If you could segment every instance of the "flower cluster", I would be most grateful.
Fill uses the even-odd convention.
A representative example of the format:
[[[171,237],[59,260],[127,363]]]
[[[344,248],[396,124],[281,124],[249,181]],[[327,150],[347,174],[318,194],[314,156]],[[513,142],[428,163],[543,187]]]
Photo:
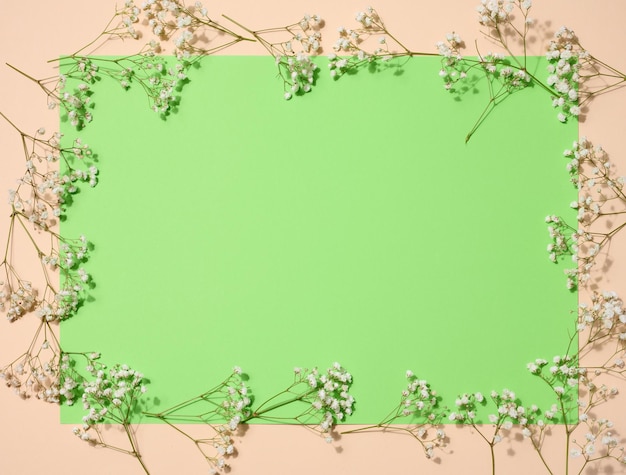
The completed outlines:
[[[76,396],[80,393],[84,410],[88,412],[83,417],[83,423],[81,427],[74,427],[73,432],[78,438],[92,445],[109,448],[133,456],[139,462],[146,474],[150,473],[143,461],[142,456],[139,452],[131,420],[139,410],[142,404],[141,398],[146,391],[144,375],[124,364],[116,364],[107,371],[105,366],[96,361],[100,355],[96,353],[82,354],[87,360],[86,371],[92,378],[84,378],[74,371],[74,359],[65,359],[63,363],[65,374],[63,382],[63,389],[67,402],[73,403]],[[109,444],[107,437],[100,428],[103,423],[119,424],[127,436],[129,447],[125,448]],[[76,390],[76,384],[80,381],[80,390]]]
[[[120,424],[126,424],[130,422],[129,417],[133,414],[141,396],[146,390],[143,374],[123,364],[116,364],[107,371],[101,367],[91,364],[86,368],[94,379],[83,382],[82,395],[83,408],[88,412],[83,418],[84,425],[82,429],[87,430],[92,426],[105,420]]]
[[[491,96],[494,101],[508,94],[527,87],[531,82],[531,78],[525,68],[515,64],[501,53],[489,52],[476,59],[463,57],[460,53],[460,49],[463,43],[460,37],[454,33],[447,35],[446,42],[438,42],[436,45],[439,53],[442,57],[442,67],[439,72],[439,76],[444,80],[444,89],[454,92],[458,91],[453,87],[457,82],[467,79],[470,72],[477,69],[487,76],[488,80],[498,86],[495,90],[495,95]]]
[[[364,65],[375,66],[378,61],[386,62],[399,54],[408,55],[412,53],[398,43],[386,28],[377,11],[370,7],[364,11],[358,12],[355,17],[358,27],[352,28],[339,27],[338,32],[338,37],[333,46],[334,53],[329,56],[330,77],[338,77],[348,71],[353,71]],[[405,50],[401,53],[394,53],[389,49],[388,38],[392,39]],[[372,46],[367,49],[367,45]]]
[[[60,398],[59,402],[71,406],[78,400],[80,400],[84,397],[83,389],[85,381],[85,376],[76,370],[77,357],[81,357],[85,359],[87,363],[86,369],[89,374],[92,374],[96,367],[104,368],[97,360],[100,358],[100,354],[96,352],[88,353],[71,353],[61,352],[60,365],[58,377],[59,383],[59,394]]]
[[[564,156],[571,160],[567,166],[572,178],[572,182],[576,184],[579,191],[579,200],[571,205],[578,210],[578,221],[585,226],[589,226],[601,216],[603,208],[611,207],[607,214],[616,214],[617,206],[625,204],[626,200],[623,189],[626,178],[622,176],[614,177],[611,163],[604,149],[599,145],[595,146],[584,137],[574,142],[572,148],[564,151]]]
[[[431,388],[429,384],[426,380],[420,379],[410,370],[405,373],[408,381],[406,389],[402,391],[401,403],[402,409],[401,415],[406,417],[416,415],[424,417],[430,421],[435,421],[439,416],[437,409],[438,401],[437,392]]]
[[[49,95],[48,104],[50,108],[54,108],[58,104],[63,108],[71,125],[79,129],[83,128],[86,124],[92,121],[93,117],[91,111],[93,107],[91,100],[92,93],[89,85],[83,82],[79,83],[72,91],[68,91],[67,76],[63,74],[59,77],[58,90],[58,95]],[[79,77],[86,78],[91,82],[100,78],[97,74],[98,67],[90,60],[86,58],[81,58],[77,63]],[[89,70],[85,73],[86,64],[89,64]],[[55,98],[57,102],[54,102]]]
[[[481,25],[496,29],[502,24],[505,24],[511,21],[511,15],[517,7],[521,11],[528,22],[527,16],[532,4],[532,0],[481,0],[481,4],[476,8],[479,15],[479,22]]]
[[[570,256],[572,260],[578,267],[564,269],[564,273],[566,277],[566,286],[568,290],[576,290],[579,283],[586,283],[590,277],[590,271],[593,266],[600,249],[600,245],[595,240],[594,235],[581,229],[576,229],[567,224],[562,218],[554,215],[550,215],[545,218],[545,221],[548,225],[548,230],[551,240],[547,247],[549,258],[552,262],[557,263],[565,257]]]
[[[489,438],[480,431],[477,426],[478,422],[477,415],[478,406],[487,406],[487,399],[483,394],[479,392],[471,394],[463,394],[458,397],[455,402],[457,410],[449,415],[449,419],[454,422],[471,425],[482,434],[483,438],[492,446],[502,441],[504,435],[502,431],[510,431],[515,423],[525,428],[532,421],[533,421],[538,410],[533,406],[529,411],[519,402],[514,392],[504,388],[501,393],[495,391],[491,391],[490,396],[491,401],[495,406],[496,412],[488,414],[488,420],[494,427],[493,433]]]
[[[580,302],[578,309],[578,322],[577,329],[581,332],[587,330],[591,331],[591,338],[596,340],[601,336],[607,336],[608,331],[618,332],[620,341],[626,340],[626,313],[623,302],[616,292],[612,291],[605,291],[603,292],[594,292],[591,297],[591,304]]]
[[[233,368],[233,375],[222,385],[225,390],[224,398],[217,413],[228,420],[228,427],[230,431],[235,431],[240,423],[250,416],[251,412],[250,406],[252,402],[249,396],[249,390],[246,384],[241,378],[242,370],[238,367]]]
[[[288,89],[284,94],[285,99],[288,100],[300,91],[305,92],[309,92],[314,82],[314,76],[317,66],[306,53],[299,53],[295,56],[276,56],[276,63]]]
[[[565,269],[568,288],[575,289],[579,282],[586,283],[590,280],[590,273],[601,251],[626,224],[623,220],[615,222],[615,218],[626,214],[626,196],[623,190],[626,178],[614,176],[613,168],[607,154],[601,146],[596,146],[584,136],[572,143],[572,147],[564,151],[564,156],[568,159],[567,168],[570,175],[570,180],[579,191],[579,198],[569,205],[577,211],[577,227],[570,226],[560,217],[552,215],[546,218],[551,239],[548,249],[551,261],[556,262],[563,256],[570,255],[578,266],[574,269]],[[609,231],[600,232],[593,230],[596,224],[608,225]]]
[[[36,308],[38,302],[37,297],[37,291],[33,288],[31,283],[23,280],[16,276],[9,275],[7,270],[7,281],[0,281],[0,311],[6,311],[6,317],[11,322],[15,321]],[[8,268],[6,262],[3,267]]]
[[[446,435],[445,431],[439,426],[446,413],[446,409],[442,410],[438,407],[439,399],[436,391],[432,389],[427,381],[419,378],[410,370],[407,370],[406,375],[408,382],[406,389],[402,391],[401,402],[395,417],[387,422],[385,421],[384,425],[394,422],[398,416],[407,417],[417,416],[422,420],[414,427],[410,427],[405,430],[414,435],[423,447],[426,458],[433,459],[435,448],[440,447],[445,443]],[[429,430],[434,427],[434,434],[429,436]]]
[[[548,231],[552,242],[548,245],[547,250],[549,254],[549,259],[553,262],[557,262],[564,256],[572,256],[572,260],[577,261],[576,252],[577,252],[578,230],[572,228],[563,221],[560,217],[553,215],[547,215],[545,221],[548,225]]]
[[[585,373],[584,369],[579,367],[577,359],[569,355],[562,356],[556,355],[551,362],[544,359],[536,359],[534,362],[528,363],[527,367],[530,373],[539,377],[554,391],[558,402],[556,412],[554,410],[546,411],[544,416],[551,421],[559,414],[558,418],[564,421],[568,421],[571,417],[576,417],[573,413],[578,409],[577,388],[579,382],[580,376]]]
[[[54,334],[47,322],[41,322],[31,342],[27,351],[0,370],[0,378],[5,381],[6,386],[12,389],[17,395],[23,399],[34,397],[40,400],[51,403],[59,403],[63,397],[61,390],[59,364],[60,351],[58,343]]]
[[[518,401],[514,392],[504,388],[501,393],[494,391],[489,394],[496,407],[496,413],[489,414],[488,418],[491,423],[506,430],[510,430],[513,423],[526,422],[525,417],[526,409]],[[498,443],[501,439],[500,434],[496,433],[494,438],[494,442]]]
[[[117,37],[121,39],[130,38],[138,40],[139,36],[134,26],[139,20],[140,10],[135,4],[133,0],[125,0],[123,5],[119,10],[117,8],[114,16],[109,23],[108,27],[113,26],[112,28],[106,28],[105,31],[109,37]],[[119,16],[119,20],[117,24],[114,23]]]
[[[210,18],[207,8],[199,1],[188,7],[180,0],[144,0],[142,7],[145,22],[159,43],[169,41],[173,43],[175,54],[179,60],[194,61],[193,57],[206,55],[227,47],[243,39],[243,38],[222,26]],[[207,36],[216,34],[230,39],[226,42],[215,45],[205,44]]]
[[[446,34],[446,40],[437,42],[436,46],[438,53],[442,58],[441,62],[442,67],[438,74],[444,81],[444,89],[453,91],[453,85],[458,81],[466,78],[469,65],[464,61],[460,51],[464,44],[460,36],[454,32]]]
[[[56,132],[46,139],[41,136],[45,134],[45,129],[41,128],[32,136],[19,131],[28,150],[25,157],[25,173],[17,182],[18,186],[14,189],[9,190],[9,204],[17,214],[37,227],[45,231],[57,223],[57,219],[63,215],[63,206],[72,194],[76,193],[79,182],[86,182],[93,188],[97,183],[98,169],[92,163],[91,158],[93,153],[90,147],[79,139],[75,139],[70,147],[61,146],[62,135]],[[85,168],[74,168],[76,162],[83,162]],[[62,164],[64,171],[58,171],[58,161]]]
[[[83,388],[82,384],[85,380],[85,376],[76,369],[77,358],[84,359],[87,363],[87,369],[91,372],[97,367],[102,367],[97,361],[100,357],[99,353],[70,353],[62,351],[54,330],[48,322],[44,320],[39,325],[28,350],[0,371],[0,376],[8,387],[13,389],[16,394],[24,399],[32,397],[50,403],[72,405],[83,396]]]
[[[578,93],[580,77],[579,72],[582,60],[588,58],[588,53],[580,48],[575,33],[566,27],[562,27],[554,34],[554,39],[550,42],[546,56],[548,61],[548,72],[547,85],[553,89],[557,96],[553,100],[553,107],[561,109],[557,118],[564,123],[570,115],[576,117],[580,115],[580,108],[578,104],[579,93]]]
[[[626,464],[626,459],[624,459],[624,448],[619,445],[620,441],[614,431],[614,425],[610,420],[603,418],[597,419],[591,418],[586,414],[581,414],[580,419],[581,425],[585,425],[586,431],[582,440],[573,439],[571,443],[573,448],[569,451],[572,457],[583,457],[586,463],[593,461],[600,454],[605,454],[605,456],[615,459]]]
[[[60,236],[56,236],[60,244],[60,250],[57,254],[54,250],[50,255],[42,256],[42,264],[49,266],[51,270],[60,269],[62,283],[58,292],[49,286],[46,290],[51,290],[53,297],[49,299],[43,298],[37,312],[38,316],[47,321],[65,320],[73,315],[85,299],[85,285],[89,284],[91,277],[81,265],[87,260],[90,245],[85,237],[81,236],[75,240],[66,239]]]
[[[466,393],[459,396],[455,401],[456,411],[453,411],[449,414],[448,419],[453,422],[457,422],[471,424],[475,422],[478,405],[485,405],[485,399],[482,393],[479,392],[471,394]]]
[[[325,433],[332,431],[334,425],[353,414],[355,400],[348,392],[352,383],[352,375],[336,362],[323,373],[316,368],[309,371],[295,368],[296,382],[306,384],[301,400],[309,402],[310,406],[304,413],[296,418],[310,425],[313,420],[317,421],[317,425],[320,432]]]

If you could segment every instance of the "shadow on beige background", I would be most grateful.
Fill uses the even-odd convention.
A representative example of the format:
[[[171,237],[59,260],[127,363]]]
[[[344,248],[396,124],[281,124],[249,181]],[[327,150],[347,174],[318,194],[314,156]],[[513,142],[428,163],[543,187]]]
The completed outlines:
[[[468,428],[447,427],[452,442],[439,456],[439,462],[426,461],[419,446],[408,437],[391,434],[371,433],[344,437],[330,445],[301,427],[254,425],[236,444],[239,455],[231,461],[233,474],[363,474],[486,474],[490,470],[489,448]],[[91,40],[106,23],[114,10],[115,2],[108,0],[89,2],[74,0],[58,0],[52,3],[37,0],[27,3],[1,2],[5,22],[0,30],[0,110],[30,133],[43,125],[51,132],[58,127],[56,113],[46,110],[45,99],[36,86],[4,66],[6,61],[38,77],[52,76],[55,72],[47,60],[73,51]],[[92,474],[141,473],[139,465],[130,457],[102,449],[94,449],[76,439],[69,426],[59,424],[58,408],[36,401],[21,401],[8,390],[0,390],[0,472],[7,475],[45,473]],[[541,27],[529,53],[541,55],[547,40],[560,25],[566,24],[577,32],[585,47],[610,64],[626,68],[622,45],[626,4],[613,0],[536,0],[533,9]],[[393,32],[413,49],[435,53],[434,43],[454,29],[471,47],[475,37],[479,39],[482,52],[490,48],[481,36],[475,12],[476,0],[455,0],[444,2],[386,0],[374,6]],[[330,52],[337,27],[353,25],[354,14],[368,5],[352,0],[337,2],[323,0],[307,3],[300,0],[265,2],[246,0],[208,6],[215,18],[225,12],[252,28],[279,26],[296,21],[306,12],[319,14],[327,21],[323,32],[326,53]],[[154,474],[207,473],[207,466],[193,447],[167,427],[143,424],[137,431],[144,458]],[[624,155],[622,104],[626,99],[626,92],[621,91],[596,98],[581,128],[581,134],[604,146],[623,173],[626,169]],[[527,443],[514,440],[497,446],[499,473],[511,475],[543,472],[539,461]],[[0,145],[2,153],[0,193],[13,186],[23,167],[19,138],[7,124],[0,121]],[[0,364],[5,364],[24,350],[34,328],[34,316],[12,324],[0,320]],[[600,287],[626,294],[626,283],[619,265],[613,265],[602,277]],[[615,422],[619,436],[626,436],[626,413],[619,398],[613,407],[603,408]],[[223,53],[265,55],[265,51],[257,44],[239,44]],[[623,262],[626,242],[623,235],[611,246],[612,260]],[[99,53],[136,52],[137,44],[117,42]],[[2,203],[0,235],[4,244],[9,208]],[[549,457],[562,457],[562,441],[556,436]],[[605,470],[591,473],[626,473],[623,467],[613,464]]]

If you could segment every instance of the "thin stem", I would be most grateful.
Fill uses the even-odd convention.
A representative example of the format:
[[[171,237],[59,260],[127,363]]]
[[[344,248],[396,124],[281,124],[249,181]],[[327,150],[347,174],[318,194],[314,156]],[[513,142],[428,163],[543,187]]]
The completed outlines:
[[[7,261],[10,248],[10,245],[12,241],[14,229],[15,216],[15,212],[14,211],[11,215],[8,234],[7,236],[7,240],[5,248],[5,252],[2,265],[3,264],[7,264]]]
[[[36,83],[40,84],[40,81],[17,68],[9,63],[5,63],[6,65],[15,71]]]
[[[123,426],[125,431],[127,435],[132,448],[132,453],[137,459],[141,465],[145,472],[145,473],[149,475],[149,471],[142,459],[142,457],[137,448],[134,439],[134,435],[128,423],[124,423]]]
[[[247,421],[260,416],[266,413],[294,402],[300,401],[307,396],[311,394],[316,390],[311,388],[311,390],[296,396],[288,400],[277,403],[266,408],[261,410],[262,407],[270,401],[280,395],[280,393],[262,404],[257,410],[252,412],[253,413],[242,421],[247,423]]]
[[[540,447],[531,436],[531,441],[535,450],[543,464],[546,469],[550,475],[554,475],[543,455]]]
[[[383,423],[379,423],[379,424],[362,427],[357,428],[346,431],[342,431],[341,433],[342,435],[347,434],[357,433],[367,431],[373,429],[382,429],[384,430],[385,428]]]
[[[18,132],[22,135],[24,135],[22,131],[4,114],[0,111],[0,116],[1,116]],[[15,69],[7,63],[6,64],[8,65],[14,69]]]
[[[20,213],[17,213],[18,220],[24,229],[31,242],[37,251],[40,258],[44,254],[39,247],[21,219],[19,219],[20,216],[24,216]]]
[[[256,32],[253,31],[244,26],[240,23],[236,21],[230,17],[224,14],[222,14],[222,18],[223,17],[246,31],[251,34],[256,38],[258,39],[257,36]]]
[[[566,433],[565,454],[565,475],[569,475],[569,447],[570,443],[571,431],[566,427],[568,427],[567,423],[565,423]]]

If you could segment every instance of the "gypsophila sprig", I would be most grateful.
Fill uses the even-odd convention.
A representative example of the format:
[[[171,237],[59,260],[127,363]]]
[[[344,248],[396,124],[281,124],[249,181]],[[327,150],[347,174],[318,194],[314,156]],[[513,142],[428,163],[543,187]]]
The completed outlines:
[[[581,62],[589,56],[587,52],[578,47],[576,36],[572,30],[562,26],[555,34],[554,38],[550,43],[546,54],[549,64],[547,68],[548,72],[547,83],[554,91],[556,95],[553,99],[553,107],[560,109],[557,118],[564,123],[568,117],[578,117],[581,112],[579,104],[579,87]]]
[[[550,242],[547,247],[548,257],[553,263],[557,263],[567,258],[574,262],[574,266],[578,264],[578,251],[581,240],[592,241],[593,237],[589,233],[585,233],[577,228],[573,228],[558,216],[554,215],[547,215],[545,221],[548,225],[548,231],[550,238]],[[566,286],[568,290],[574,290],[578,287],[579,277],[578,267],[564,270],[567,279]]]
[[[531,363],[528,363],[527,368],[530,373],[538,377],[546,383],[556,395],[556,411],[546,411],[545,416],[548,420],[561,422],[567,425],[571,423],[575,419],[578,406],[577,389],[580,375],[585,373],[583,369],[579,368],[577,358],[570,355],[558,355],[553,357],[551,361],[543,359],[538,359]]]
[[[609,458],[617,461],[623,464],[626,463],[624,456],[624,447],[620,445],[620,440],[614,430],[613,424],[610,420],[603,418],[597,419],[590,417],[585,413],[580,416],[581,428],[585,430],[584,435],[581,439],[572,439],[571,443],[570,456],[573,458],[583,457],[584,461],[580,470],[580,474],[591,464],[600,460]]]
[[[355,401],[349,391],[352,384],[352,376],[339,363],[335,363],[323,373],[316,368],[310,369],[294,368],[294,382],[283,390],[253,409],[249,419],[254,418],[263,420],[280,421],[284,423],[292,423],[303,424],[325,436],[328,442],[332,441],[331,434],[336,424],[344,421],[353,414]],[[288,411],[282,409],[280,415],[275,414],[277,410],[287,407]]]
[[[149,472],[139,452],[134,430],[132,426],[132,419],[140,410],[142,402],[140,398],[146,391],[144,375],[124,364],[117,364],[107,370],[104,365],[96,363],[94,359],[90,359],[86,368],[91,378],[82,383],[82,404],[87,413],[83,418],[83,425],[73,429],[74,434],[82,440],[96,446],[114,449],[132,456],[136,458],[145,472]],[[105,435],[98,425],[106,422],[119,424],[127,435],[129,448],[124,448],[111,445],[107,443]]]
[[[533,3],[529,0],[482,0],[477,8],[479,24],[487,29],[481,32],[489,43],[496,46],[499,51],[481,53],[476,42],[476,57],[465,56],[460,52],[465,45],[457,33],[448,33],[445,41],[441,41],[436,44],[439,54],[442,58],[439,74],[444,83],[444,88],[454,94],[459,95],[475,90],[480,83],[485,84],[490,96],[488,102],[466,137],[467,143],[482,123],[502,101],[514,93],[532,86],[540,87],[552,96],[553,92],[547,83],[534,75],[528,70],[527,49],[530,31],[535,22],[529,15]],[[521,54],[513,54],[513,43],[520,43],[522,50]],[[487,80],[481,82],[481,77]]]
[[[8,388],[12,389],[14,393],[23,399],[33,397],[49,403],[59,403],[63,398],[60,389],[60,358],[61,352],[57,338],[49,323],[45,321],[41,321],[26,351],[0,370],[0,377]]]
[[[128,89],[137,84],[149,98],[152,110],[165,117],[180,103],[180,91],[188,79],[187,74],[192,64],[209,55],[242,41],[252,41],[220,25],[209,17],[207,10],[199,1],[189,8],[178,0],[146,0],[140,9],[131,0],[127,0],[122,8],[117,10],[102,32],[92,41],[72,54],[52,61],[58,61],[63,73],[57,76],[38,79],[11,65],[14,70],[36,83],[46,95],[49,109],[60,107],[64,113],[63,118],[80,130],[93,120],[94,97],[97,82],[107,78],[119,83],[122,89]],[[84,53],[88,48],[95,50],[111,39],[138,40],[142,35],[138,24],[142,16],[152,37],[134,54],[117,57],[90,56]],[[156,55],[172,50],[177,59],[172,64]]]
[[[456,410],[450,413],[449,420],[456,423],[470,425],[488,446],[490,450],[492,474],[496,475],[496,459],[494,447],[501,442],[506,435],[510,432],[514,424],[526,424],[526,410],[517,398],[515,392],[503,388],[502,392],[491,391],[489,398],[485,397],[481,392],[460,394],[455,401]],[[489,399],[496,410],[487,416],[494,430],[489,434],[485,426],[480,426],[477,417],[479,407],[487,407]]]
[[[219,24],[210,17],[208,10],[200,1],[196,1],[191,7],[178,0],[145,0],[142,5],[145,19],[153,35],[161,42],[171,41],[174,46],[174,52],[178,59],[184,59],[188,61],[194,61],[199,57],[208,55],[233,45],[246,39]],[[203,41],[208,36],[214,37],[221,36],[227,38],[226,42],[215,44],[210,40],[207,46]]]
[[[551,241],[547,248],[550,260],[557,262],[570,255],[576,267],[565,270],[568,289],[574,290],[579,283],[585,284],[589,282],[591,276],[590,271],[596,264],[601,252],[626,225],[626,195],[623,190],[626,179],[622,176],[616,176],[607,154],[601,146],[596,146],[584,136],[573,143],[571,148],[566,149],[563,155],[569,160],[566,166],[570,176],[570,180],[579,191],[579,198],[569,205],[577,211],[577,223],[576,227],[569,224],[561,217],[553,215],[546,216]]]
[[[303,424],[325,436],[327,441],[332,442],[331,432],[336,424],[353,413],[354,400],[348,392],[352,382],[352,376],[336,362],[322,374],[317,368],[311,370],[295,368],[293,384],[254,408],[250,389],[246,383],[247,376],[243,374],[241,368],[236,366],[228,377],[216,386],[198,396],[176,405],[159,413],[146,413],[147,416],[160,419],[193,443],[208,463],[213,474],[228,469],[227,457],[235,453],[235,437],[241,424],[247,423],[255,419]],[[202,429],[197,434],[181,424],[202,422]]]
[[[99,352],[79,353],[61,352],[60,359],[59,376],[58,374],[59,386],[60,403],[72,406],[76,401],[80,401],[84,395],[83,391],[86,383],[86,377],[91,374],[97,368],[104,368],[104,365],[99,362],[100,356]],[[81,363],[86,364],[85,371],[76,367]]]
[[[17,320],[29,312],[35,311],[39,317],[47,321],[63,320],[71,317],[85,300],[90,277],[83,266],[88,257],[89,244],[84,236],[75,239],[65,238],[53,230],[63,216],[66,204],[78,189],[77,182],[87,182],[92,188],[97,182],[97,168],[90,164],[93,157],[91,148],[76,138],[70,147],[61,146],[61,135],[56,133],[45,139],[45,130],[41,127],[33,136],[24,132],[0,112],[1,116],[18,132],[23,146],[25,165],[24,175],[18,180],[16,188],[9,190],[9,204],[11,208],[9,228],[4,255],[0,264],[0,311],[5,311],[9,321]],[[41,279],[45,282],[43,290],[34,288],[31,282],[36,279],[24,279],[17,270],[23,263],[15,261],[19,256],[12,253],[13,244],[20,238],[31,244],[41,269]],[[58,271],[62,275],[61,283],[57,285],[55,276]],[[73,166],[78,161],[89,168],[83,169]],[[66,170],[62,173],[57,170],[60,161]]]
[[[342,432],[341,435],[383,430],[389,432],[403,433],[411,436],[420,444],[427,459],[435,459],[435,449],[445,446],[447,438],[442,422],[447,413],[447,409],[439,407],[439,398],[436,391],[432,389],[427,381],[417,377],[411,370],[406,370],[407,385],[401,394],[400,402],[382,421],[377,424]],[[417,419],[415,423],[410,422],[405,425],[398,425],[405,421],[411,421]]]
[[[339,27],[338,32],[338,37],[333,46],[334,52],[329,55],[329,60],[330,77],[338,78],[347,73],[353,73],[366,66],[370,71],[382,69],[384,67],[401,67],[398,63],[390,61],[394,58],[421,56],[434,56],[434,53],[413,51],[406,46],[388,30],[377,11],[373,7],[369,7],[355,15],[357,26],[353,28]]]
[[[591,302],[581,302],[578,307],[578,321],[577,328],[581,339],[580,346],[582,350],[600,345],[604,347],[613,343],[613,350],[600,366],[606,370],[623,376],[624,372],[626,355],[624,354],[626,342],[626,313],[623,302],[615,291],[604,291],[602,292],[593,292],[591,296]]]
[[[622,86],[626,78],[626,74],[590,54],[581,44],[575,32],[566,26],[562,26],[555,32],[554,37],[550,43],[546,55],[549,62],[547,83],[554,90],[553,106],[559,109],[558,119],[564,123],[568,118],[581,116],[583,108],[589,104],[593,97],[603,94]]]
[[[578,213],[577,219],[581,225],[588,227],[604,216],[614,217],[626,214],[626,196],[623,189],[626,178],[622,176],[616,176],[607,153],[600,145],[595,145],[585,137],[581,138],[573,143],[572,148],[564,151],[564,156],[571,161],[566,165],[572,180],[579,192],[578,202],[571,204],[572,208],[577,209]]]
[[[62,134],[56,132],[45,138],[46,132],[44,128],[40,128],[32,135],[24,132],[0,112],[0,115],[19,133],[24,153],[25,164],[24,175],[17,180],[17,187],[9,190],[9,203],[15,212],[44,231],[56,224],[64,211],[64,205],[78,189],[78,183],[85,182],[92,187],[96,186],[98,170],[94,163],[94,154],[89,145],[76,138],[70,146],[62,146]],[[59,171],[59,165],[63,166],[63,171]]]
[[[298,22],[282,27],[271,28],[253,31],[227,16],[222,15],[227,19],[242,28],[255,38],[274,58],[278,71],[278,75],[283,81],[284,99],[289,100],[294,96],[310,92],[315,83],[316,75],[318,67],[316,63],[312,61],[311,56],[318,54],[321,50],[321,34],[320,29],[323,25],[323,21],[319,15],[315,14],[311,15],[305,14]]]
[[[156,418],[166,423],[193,443],[208,463],[213,474],[228,468],[227,458],[235,453],[234,438],[242,422],[250,417],[252,400],[249,389],[244,380],[245,376],[240,367],[234,367],[232,372],[226,379],[216,386],[198,396],[158,413],[145,413],[150,417]],[[197,435],[190,433],[191,429],[181,427],[181,424],[188,424],[202,422],[202,429]]]
[[[85,373],[78,370],[76,364],[78,359],[87,363],[88,371],[98,365],[97,361],[100,356],[98,352],[80,353],[69,353],[62,350],[58,339],[55,330],[48,321],[42,320],[39,324],[27,351],[0,370],[0,379],[20,397],[24,399],[34,397],[45,402],[56,404],[64,404],[70,406],[80,399],[83,393],[83,384],[85,380]]]
[[[489,95],[489,100],[473,126],[466,136],[465,141],[469,140],[489,114],[504,100],[512,94],[528,87],[533,83],[533,78],[528,72],[525,65],[516,64],[508,57],[496,52],[489,52],[483,55],[478,52],[478,58],[471,58],[462,56],[460,50],[464,43],[456,33],[449,33],[446,38],[446,42],[438,42],[436,46],[442,58],[439,75],[444,82],[444,88],[450,92],[459,95],[464,94],[474,89],[479,82],[481,76],[485,78]]]

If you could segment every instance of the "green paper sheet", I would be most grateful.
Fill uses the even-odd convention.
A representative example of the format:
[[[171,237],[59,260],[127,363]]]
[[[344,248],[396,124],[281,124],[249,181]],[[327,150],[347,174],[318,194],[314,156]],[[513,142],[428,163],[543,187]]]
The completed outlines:
[[[94,89],[94,121],[81,133],[64,123],[66,137],[80,136],[99,154],[99,185],[81,190],[61,227],[64,236],[86,235],[96,246],[86,267],[96,283],[89,302],[61,328],[62,344],[69,351],[100,351],[106,364],[126,363],[150,378],[148,395],[158,398],[154,413],[199,394],[223,380],[237,364],[250,376],[249,385],[258,403],[291,384],[294,366],[327,368],[337,360],[353,374],[356,411],[348,423],[377,424],[399,402],[407,368],[430,382],[450,408],[459,393],[511,389],[526,403],[549,408],[554,394],[525,368],[527,363],[539,357],[549,359],[566,351],[577,295],[566,290],[562,266],[550,263],[546,250],[549,239],[544,217],[549,214],[573,216],[567,205],[577,196],[569,181],[562,153],[577,136],[577,123],[559,124],[548,94],[537,87],[518,92],[497,107],[467,144],[463,140],[489,100],[484,83],[456,100],[442,88],[439,58],[413,58],[392,69],[371,73],[365,70],[333,82],[320,58],[320,75],[311,93],[286,101],[271,57],[216,56],[203,60],[199,69],[192,70],[177,113],[162,121],[137,86],[127,92],[111,81],[101,81]],[[80,407],[62,409],[62,422],[80,422]],[[543,76],[546,62],[538,57],[533,71]]]

